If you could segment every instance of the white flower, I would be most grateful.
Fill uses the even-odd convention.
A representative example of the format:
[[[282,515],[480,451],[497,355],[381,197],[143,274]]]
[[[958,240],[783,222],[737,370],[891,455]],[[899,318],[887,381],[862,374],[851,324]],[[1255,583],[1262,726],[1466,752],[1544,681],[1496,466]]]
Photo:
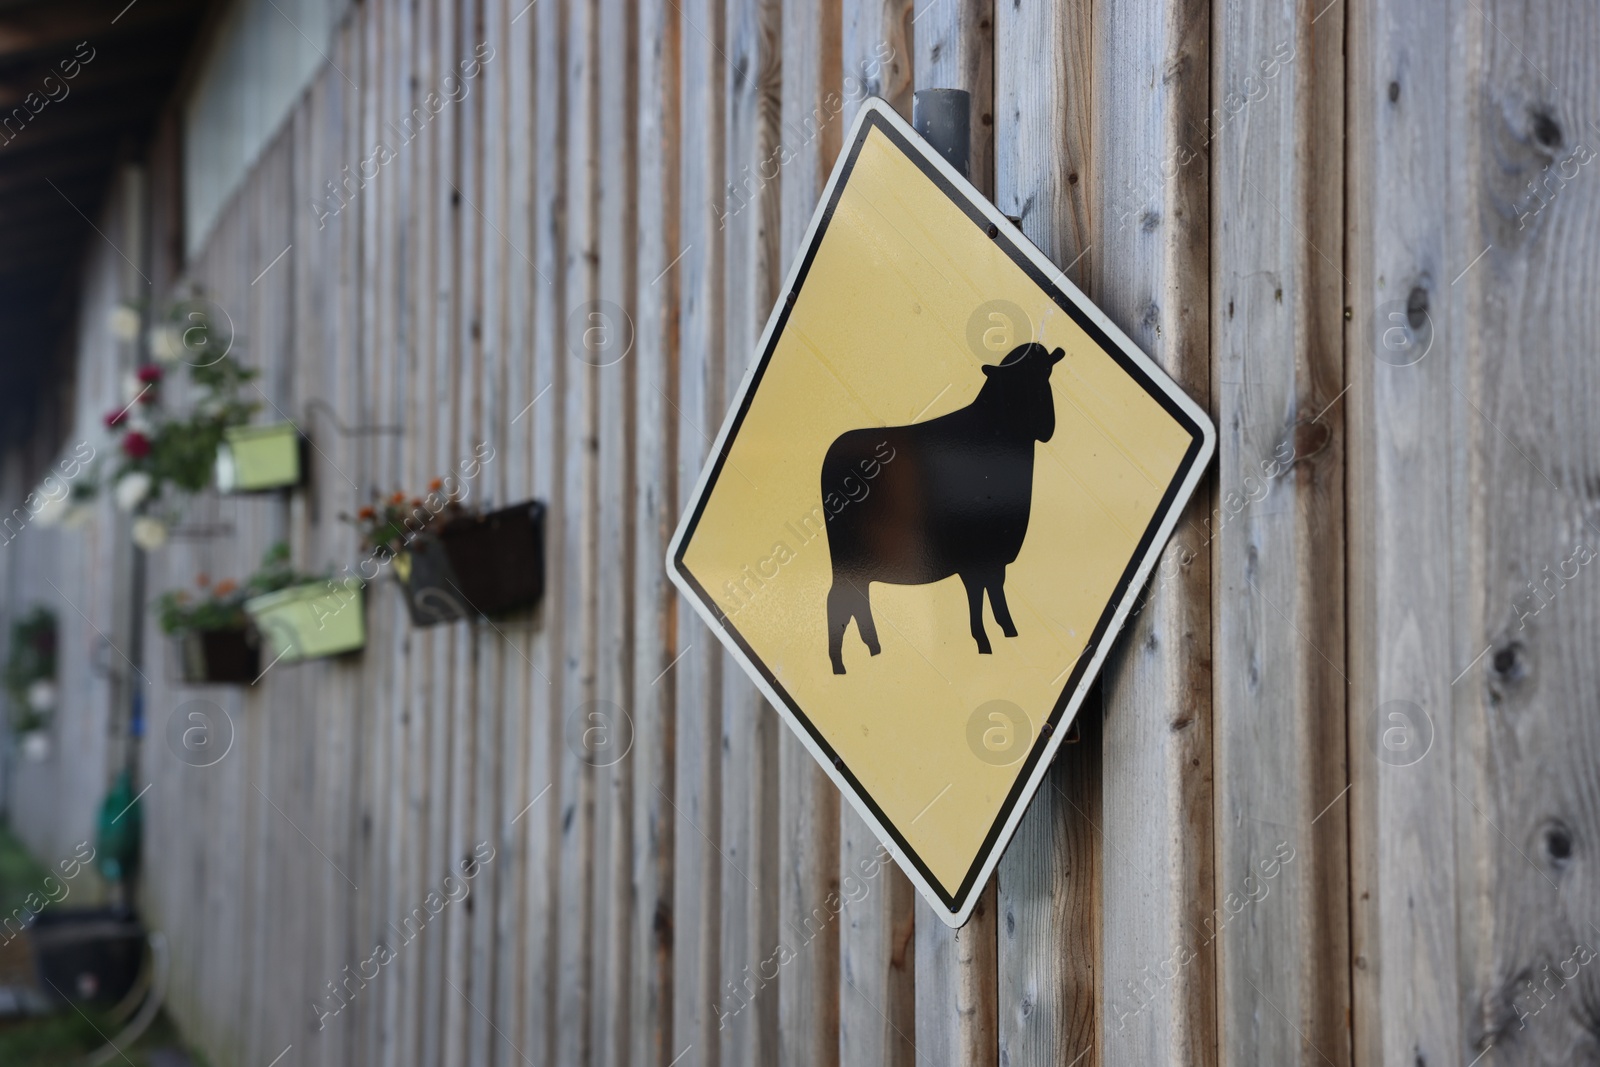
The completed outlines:
[[[49,734],[42,730],[35,730],[24,734],[21,740],[21,749],[24,756],[29,762],[38,763],[44,762],[49,758],[51,746]]]
[[[141,323],[141,317],[138,309],[126,303],[117,305],[110,313],[108,324],[112,334],[117,340],[130,343],[137,340]]]
[[[172,364],[182,359],[185,353],[182,334],[175,324],[165,323],[152,326],[147,334],[147,340],[153,358],[161,364]]]
[[[131,532],[132,538],[137,546],[146,551],[153,551],[160,548],[166,543],[168,536],[168,528],[160,519],[146,516],[134,519]]]
[[[40,497],[43,502],[34,515],[34,522],[43,527],[56,526],[65,520],[70,509],[70,492],[65,492],[53,497],[40,492]]]
[[[143,382],[133,373],[123,375],[122,382],[122,400],[125,405],[134,405],[146,390],[153,387]]]
[[[40,679],[31,684],[26,694],[28,706],[34,711],[43,714],[51,711],[55,708],[57,701],[57,688],[54,682],[47,679]]]
[[[124,511],[132,511],[148,497],[152,484],[150,475],[142,471],[133,471],[123,476],[116,484],[114,491],[117,506]]]

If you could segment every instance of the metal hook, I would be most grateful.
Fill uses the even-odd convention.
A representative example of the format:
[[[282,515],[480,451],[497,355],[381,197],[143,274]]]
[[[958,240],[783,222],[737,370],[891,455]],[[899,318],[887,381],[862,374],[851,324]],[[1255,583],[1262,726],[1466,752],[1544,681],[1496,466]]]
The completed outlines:
[[[312,399],[305,404],[305,422],[309,423],[311,411],[321,409],[334,424],[341,435],[345,437],[367,435],[394,434],[403,433],[405,427],[397,425],[346,426],[340,419],[335,409],[326,401],[319,399]]]

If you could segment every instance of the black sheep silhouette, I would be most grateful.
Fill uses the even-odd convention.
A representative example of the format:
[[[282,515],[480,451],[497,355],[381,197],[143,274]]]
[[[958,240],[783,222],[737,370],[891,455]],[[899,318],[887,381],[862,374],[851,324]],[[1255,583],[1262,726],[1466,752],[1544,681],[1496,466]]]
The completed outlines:
[[[981,367],[986,380],[970,404],[944,416],[905,426],[848,430],[828,448],[820,473],[824,501],[834,498],[845,481],[866,474],[870,491],[824,513],[832,565],[832,584],[827,597],[829,654],[834,674],[843,674],[842,641],[851,618],[856,620],[860,637],[875,657],[881,650],[870,607],[869,582],[919,586],[959,575],[967,592],[971,631],[980,654],[992,653],[982,614],[984,592],[1006,637],[1017,636],[1004,594],[1005,568],[1017,558],[1029,525],[1036,441],[1050,441],[1056,424],[1049,376],[1065,351],[1030,342],[1013,349],[1000,364]]]

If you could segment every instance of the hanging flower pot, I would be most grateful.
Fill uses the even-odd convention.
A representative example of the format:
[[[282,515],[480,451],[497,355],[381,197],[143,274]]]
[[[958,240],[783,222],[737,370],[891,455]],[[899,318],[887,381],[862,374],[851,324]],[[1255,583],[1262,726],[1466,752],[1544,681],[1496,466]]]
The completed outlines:
[[[542,595],[544,582],[544,504],[538,501],[529,501],[480,515],[463,515],[442,526],[438,535],[454,575],[455,587],[461,598],[477,615],[491,616],[536,605]]]
[[[308,443],[292,423],[284,422],[262,426],[231,426],[226,429],[216,451],[215,476],[218,489],[225,493],[264,492],[301,485],[308,465],[304,459]]]
[[[244,608],[263,638],[263,654],[270,664],[331,656],[360,650],[365,642],[363,583],[352,578],[342,581],[321,581],[298,584],[245,601]]]
[[[433,535],[422,535],[394,558],[395,573],[401,585],[412,622],[416,627],[427,627],[466,618],[473,613],[459,592],[459,582],[443,544]]]
[[[250,684],[260,674],[259,639],[255,632],[246,626],[221,629],[186,631],[177,640],[182,680],[192,684]]]
[[[449,488],[444,479],[434,479],[426,497],[410,497],[398,491],[361,508],[354,516],[342,516],[361,531],[363,548],[392,561],[414,625],[424,627],[466,618],[492,616],[537,605],[544,586],[544,504],[530,501],[482,514],[465,505],[457,489]]]

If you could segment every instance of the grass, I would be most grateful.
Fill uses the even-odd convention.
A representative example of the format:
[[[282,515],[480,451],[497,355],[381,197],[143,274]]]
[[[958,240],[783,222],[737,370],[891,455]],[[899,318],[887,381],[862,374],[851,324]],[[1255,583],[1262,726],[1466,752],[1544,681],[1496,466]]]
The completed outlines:
[[[0,824],[0,916],[7,916],[22,908],[25,900],[30,893],[44,894],[44,879],[53,873],[38,862],[4,824]]]
[[[122,1027],[104,1011],[67,1009],[47,1017],[0,1021],[0,1065],[7,1067],[66,1067],[80,1063],[85,1056],[104,1046]],[[0,824],[0,916],[8,916],[21,907],[30,893],[43,894],[43,880],[53,872],[38,863],[4,824]],[[161,1061],[150,1058],[158,1051],[185,1047],[171,1022],[162,1013],[136,1043],[121,1047],[122,1056],[112,1056],[111,1065],[153,1067]],[[22,938],[0,946],[0,976],[15,969],[6,965],[21,955],[24,968],[30,967]],[[190,1059],[199,1066],[205,1063],[197,1054],[189,1052]]]

